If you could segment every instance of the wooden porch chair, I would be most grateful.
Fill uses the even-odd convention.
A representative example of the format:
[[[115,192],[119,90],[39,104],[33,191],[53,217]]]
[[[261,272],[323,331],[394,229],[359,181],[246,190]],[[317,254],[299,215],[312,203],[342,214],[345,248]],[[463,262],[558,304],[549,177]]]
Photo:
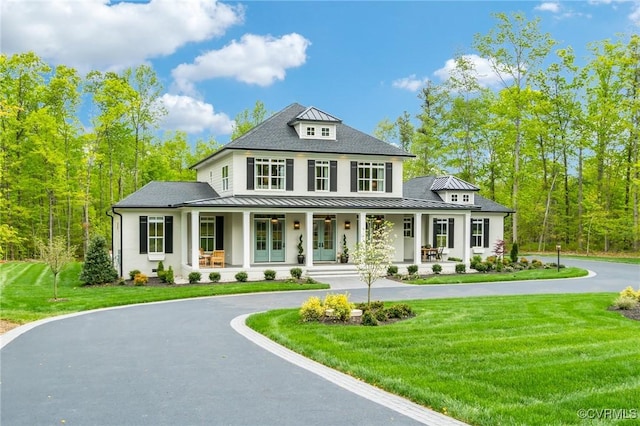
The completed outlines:
[[[202,248],[200,248],[199,262],[199,266],[202,267],[206,267],[208,262],[208,258],[209,257],[205,256],[204,249]]]
[[[225,267],[225,255],[224,250],[214,250],[210,258],[210,263],[211,267],[215,267],[216,265],[220,265],[221,269]]]

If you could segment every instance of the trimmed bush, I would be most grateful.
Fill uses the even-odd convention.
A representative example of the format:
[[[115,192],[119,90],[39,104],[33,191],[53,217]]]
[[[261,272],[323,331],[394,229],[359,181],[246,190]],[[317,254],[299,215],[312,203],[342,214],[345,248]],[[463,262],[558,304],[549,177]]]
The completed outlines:
[[[309,284],[316,284],[317,282],[316,280],[309,276],[307,276],[305,280],[306,283]]]
[[[481,262],[483,263],[478,263],[472,268],[476,270],[479,272],[487,272],[488,268],[488,265],[489,264]]]
[[[417,273],[418,271],[418,265],[414,265],[409,265],[407,268],[408,273],[409,275],[413,275]]]
[[[432,270],[434,274],[440,274],[442,271],[442,266],[439,264],[433,264],[431,267]]]
[[[619,309],[624,310],[629,310],[634,308],[638,305],[638,301],[634,297],[624,296],[621,295],[616,298],[614,302],[614,306]]]
[[[402,303],[400,304],[395,304],[385,310],[388,318],[395,318],[400,319],[415,315],[413,309],[407,304]]]
[[[448,257],[447,259],[448,261],[457,262],[461,262],[462,260],[461,258],[453,257]]]
[[[378,322],[375,317],[373,313],[370,311],[365,311],[362,316],[362,320],[361,324],[364,326],[378,326]]]
[[[298,267],[295,267],[290,269],[290,273],[292,277],[292,278],[297,279],[299,280],[302,276],[303,271],[302,270],[302,269]]]
[[[142,273],[139,273],[135,275],[133,281],[135,286],[143,286],[147,284],[148,283],[148,279],[147,275]]]
[[[209,273],[209,278],[210,282],[215,283],[219,282],[221,277],[220,273],[216,271]]]
[[[175,284],[174,272],[171,266],[169,266],[169,267],[163,274],[164,279],[162,280],[168,284]]]
[[[461,274],[466,272],[466,265],[462,263],[458,263],[457,265],[456,263],[455,269],[456,273],[457,273]]]
[[[236,272],[235,277],[236,281],[241,282],[246,282],[248,278],[248,276],[247,272],[243,271],[241,271],[237,273]]]
[[[513,243],[513,245],[511,249],[510,254],[511,263],[517,263],[518,259],[518,245],[517,243]]]
[[[134,270],[129,271],[129,275],[131,280],[135,280],[134,279],[136,275],[141,273],[141,271],[136,269]]]
[[[348,293],[340,294],[334,294],[328,293],[325,297],[323,305],[324,305],[325,309],[334,309],[334,316],[338,319],[342,321],[348,321],[350,317],[351,311],[355,305],[349,302],[348,297],[349,297]]]
[[[90,243],[80,275],[80,281],[89,285],[110,283],[114,282],[118,278],[118,274],[113,266],[112,260],[108,252],[105,238],[101,236],[95,236]]]
[[[201,273],[199,272],[194,271],[194,272],[189,273],[188,278],[189,283],[191,284],[198,283],[201,279]]]
[[[317,296],[312,296],[303,303],[299,312],[302,322],[320,321],[324,316],[325,312],[325,308],[322,304],[321,300]]]
[[[635,299],[639,301],[640,301],[640,290],[636,291],[630,286],[629,286],[619,293],[621,297],[626,297]]]
[[[372,312],[378,322],[383,322],[388,320],[388,318],[386,310],[382,309],[378,309],[380,310],[372,310]]]
[[[387,275],[390,276],[395,276],[398,272],[398,266],[396,265],[390,265],[387,269]]]
[[[276,271],[268,269],[264,271],[264,276],[265,280],[274,280],[276,276]]]

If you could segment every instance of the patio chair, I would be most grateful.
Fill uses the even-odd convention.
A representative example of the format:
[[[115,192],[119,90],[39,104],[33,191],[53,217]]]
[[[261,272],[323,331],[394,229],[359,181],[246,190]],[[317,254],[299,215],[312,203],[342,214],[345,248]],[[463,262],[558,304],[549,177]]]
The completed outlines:
[[[436,255],[436,260],[443,260],[442,255],[443,255],[444,247],[439,247],[437,252]]]
[[[224,250],[214,250],[210,258],[210,265],[213,267],[217,266],[215,265],[220,265],[221,269],[225,267],[225,257]]]
[[[202,267],[207,266],[208,257],[206,255],[205,257],[204,249],[202,248],[200,248],[199,262],[199,266]]]

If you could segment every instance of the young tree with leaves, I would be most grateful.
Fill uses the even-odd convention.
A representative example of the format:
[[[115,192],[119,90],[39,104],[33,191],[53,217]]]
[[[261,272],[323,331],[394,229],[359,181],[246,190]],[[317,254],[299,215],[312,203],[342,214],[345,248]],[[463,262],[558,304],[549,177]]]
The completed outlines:
[[[61,271],[66,265],[74,260],[75,246],[69,246],[63,237],[55,237],[52,241],[46,242],[40,240],[36,243],[40,251],[40,259],[49,266],[53,274],[53,300],[58,300],[58,293],[57,286],[58,276]]]

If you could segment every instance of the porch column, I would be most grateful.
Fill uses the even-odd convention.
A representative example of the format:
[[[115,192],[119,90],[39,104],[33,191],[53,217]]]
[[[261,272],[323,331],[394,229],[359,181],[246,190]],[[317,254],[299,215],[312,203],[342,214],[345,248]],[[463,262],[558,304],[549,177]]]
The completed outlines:
[[[199,241],[199,211],[191,211],[191,265],[193,269],[199,269],[200,242]]]
[[[243,247],[242,268],[246,269],[250,268],[251,250],[252,246],[251,241],[250,231],[251,227],[250,220],[250,212],[244,210],[242,218],[242,229]]]
[[[465,213],[463,221],[463,255],[462,259],[463,263],[469,267],[470,263],[470,258],[471,258],[470,254],[471,250],[470,244],[471,238],[471,211]]]
[[[308,210],[305,214],[305,251],[306,255],[305,260],[305,267],[310,269],[313,265],[313,212]]]
[[[181,252],[180,256],[181,265],[189,264],[188,249],[188,217],[189,213],[182,210],[181,215],[180,243],[180,248]]]
[[[359,241],[357,242],[363,243],[365,239],[366,233],[366,213],[364,212],[360,212],[359,215]]]
[[[422,263],[422,251],[421,249],[424,244],[422,244],[422,231],[421,227],[422,217],[422,213],[414,213],[414,228],[413,232],[414,238],[414,264],[419,265]]]

